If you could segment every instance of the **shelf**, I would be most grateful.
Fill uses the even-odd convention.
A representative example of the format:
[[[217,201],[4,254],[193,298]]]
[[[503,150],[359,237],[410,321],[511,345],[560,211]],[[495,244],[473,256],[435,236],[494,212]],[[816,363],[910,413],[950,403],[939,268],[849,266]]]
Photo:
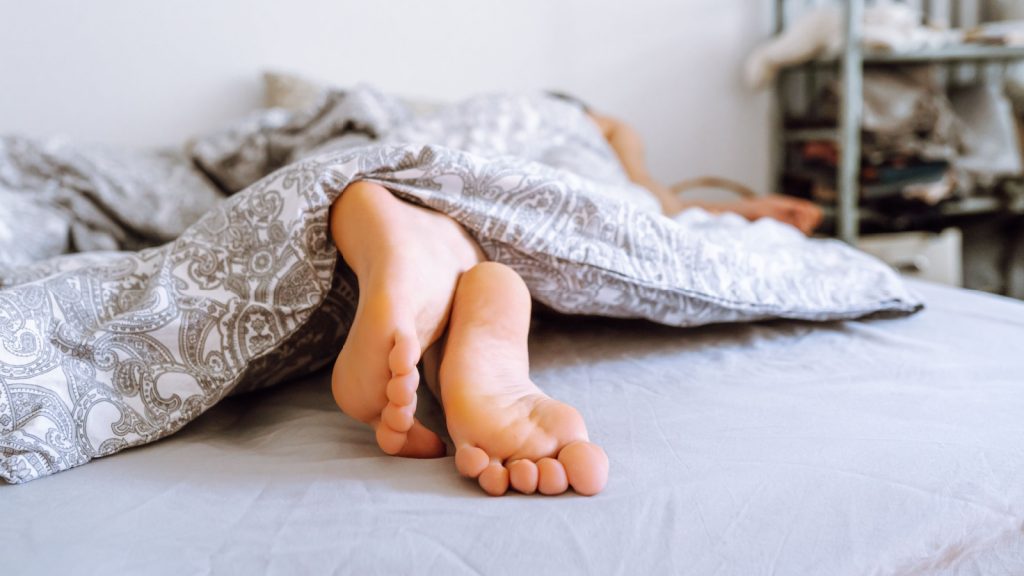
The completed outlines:
[[[775,86],[779,123],[776,143],[781,146],[775,167],[781,183],[789,164],[786,159],[796,145],[811,141],[834,142],[839,156],[835,174],[836,202],[825,207],[835,235],[844,241],[855,244],[861,224],[870,227],[931,226],[977,215],[996,214],[1024,215],[1024,186],[1003,198],[973,197],[946,201],[935,206],[911,205],[884,213],[858,204],[860,194],[862,95],[865,70],[894,65],[915,65],[936,64],[951,68],[969,65],[980,70],[988,64],[1004,66],[1008,63],[1024,61],[1024,47],[966,42],[940,48],[909,51],[887,51],[863,47],[863,22],[866,0],[845,0],[837,4],[842,6],[840,35],[848,40],[840,54],[784,68]],[[814,103],[821,81],[818,72],[824,73],[827,81],[832,81],[832,72],[838,72],[838,108],[834,127],[800,122],[789,128],[780,125],[788,122],[786,103],[793,90],[802,86],[805,96],[801,101],[808,110],[810,118],[821,120]],[[785,27],[785,0],[775,0],[774,5],[775,33],[781,33]],[[840,64],[847,59],[853,65],[847,68]],[[957,76],[950,71],[949,80],[957,80]]]
[[[1001,210],[1006,202],[998,198],[990,197],[971,197],[938,204],[936,207],[941,214],[945,216],[956,216],[982,214]]]
[[[1024,46],[1000,46],[965,44],[936,49],[906,52],[865,51],[863,57],[864,65],[902,64],[948,62],[985,61],[1001,61],[1024,60]],[[815,64],[822,66],[828,66],[837,65],[839,57],[816,59]]]
[[[975,45],[961,45],[938,49],[914,52],[892,53],[865,53],[864,62],[869,63],[897,63],[975,61],[983,60],[994,61],[1005,60],[1024,59],[1024,46],[997,46]]]
[[[1008,199],[993,197],[971,197],[963,199],[945,202],[938,205],[941,214],[947,216],[973,215],[999,212],[1007,214],[1020,215],[1024,214],[1024,198],[1020,197]]]
[[[908,211],[912,214],[932,214],[938,216],[952,217],[999,213],[1017,215],[1024,215],[1024,198],[1017,198],[1009,200],[1001,198],[987,196],[985,197],[971,197],[960,199],[948,200],[932,206],[922,204],[917,211]],[[861,206],[858,210],[861,220],[890,221],[901,216],[901,214],[888,214],[873,208]],[[834,218],[836,211],[834,205],[824,204],[819,204],[827,218]]]
[[[837,129],[833,128],[801,128],[797,129],[784,129],[784,139],[788,142],[828,141],[838,141],[839,137],[839,133]]]

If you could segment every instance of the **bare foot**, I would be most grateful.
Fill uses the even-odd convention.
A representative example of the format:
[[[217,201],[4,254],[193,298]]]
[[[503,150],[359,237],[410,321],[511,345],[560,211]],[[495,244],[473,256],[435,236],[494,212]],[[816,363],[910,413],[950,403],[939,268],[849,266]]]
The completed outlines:
[[[607,479],[608,459],[601,447],[589,442],[583,419],[575,409],[544,394],[529,378],[527,339],[530,319],[530,297],[524,282],[514,271],[500,264],[485,262],[464,274],[458,284],[440,371],[441,394],[449,431],[456,447],[456,466],[463,475],[477,479],[481,487],[491,495],[503,495],[510,486],[523,493],[560,494],[572,486],[579,494],[592,495],[602,491]]]
[[[483,259],[482,251],[460,226],[448,216],[398,200],[382,186],[364,181],[350,184],[332,207],[330,217],[332,237],[346,263],[352,268],[358,279],[360,295],[353,326],[335,364],[331,386],[337,404],[348,415],[374,427],[378,444],[385,453],[410,457],[440,457],[446,453],[442,440],[414,418],[419,373],[416,366],[424,350],[439,338],[447,323],[456,284],[461,274]]]

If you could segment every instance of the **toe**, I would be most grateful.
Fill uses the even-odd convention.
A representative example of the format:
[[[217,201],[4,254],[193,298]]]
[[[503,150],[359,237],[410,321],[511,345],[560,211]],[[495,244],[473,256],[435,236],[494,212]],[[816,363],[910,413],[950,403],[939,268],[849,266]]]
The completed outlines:
[[[558,455],[558,460],[563,466],[568,482],[577,493],[588,496],[599,493],[605,486],[607,481],[609,465],[607,455],[600,446],[588,442],[578,441],[570,444],[563,448]]]
[[[520,459],[509,464],[508,468],[511,486],[516,490],[524,494],[532,494],[537,490],[538,480],[538,470],[537,466],[533,461],[525,459]]]
[[[411,458],[440,458],[446,455],[447,449],[444,443],[436,433],[422,425],[420,422],[414,419],[412,426],[406,435],[406,440],[404,445],[397,455],[402,457]]]
[[[568,489],[568,481],[565,469],[559,461],[552,458],[543,458],[537,462],[538,474],[538,488],[541,493],[547,495],[561,494]]]
[[[382,411],[381,418],[384,424],[394,430],[401,432],[407,432],[413,425],[416,406],[415,402],[411,404],[399,405],[389,402]]]
[[[418,374],[415,370],[414,372],[391,378],[386,385],[386,396],[390,402],[400,405],[406,405],[415,401],[419,378]]]
[[[393,375],[405,375],[414,372],[420,356],[420,346],[414,334],[400,331],[395,333],[395,343],[389,355],[389,367]]]
[[[443,457],[446,453],[446,447],[441,439],[435,433],[424,426],[414,418],[411,427],[406,431],[399,431],[392,428],[383,420],[379,420],[373,424],[375,428],[377,442],[382,451],[390,455],[411,458],[434,458]]]
[[[477,447],[471,446],[463,446],[456,450],[455,460],[458,471],[464,476],[471,478],[476,478],[483,472],[490,462],[489,458],[483,450]]]
[[[375,426],[376,440],[381,450],[390,455],[397,455],[402,449],[406,443],[407,437],[407,432],[394,430],[384,422],[378,422]]]
[[[479,484],[484,491],[493,496],[499,496],[505,494],[508,489],[509,483],[509,471],[498,462],[491,462],[480,475],[478,479]]]

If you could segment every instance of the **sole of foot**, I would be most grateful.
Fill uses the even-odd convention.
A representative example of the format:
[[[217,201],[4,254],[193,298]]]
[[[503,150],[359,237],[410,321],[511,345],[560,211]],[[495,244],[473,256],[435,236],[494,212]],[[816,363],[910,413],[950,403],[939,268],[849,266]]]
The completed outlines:
[[[531,302],[527,287],[515,272],[501,264],[486,262],[477,265],[461,277],[456,293],[440,368],[440,389],[449,432],[456,447],[455,464],[461,475],[476,479],[483,490],[492,495],[503,495],[510,487],[522,493],[560,494],[572,487],[578,494],[593,495],[605,488],[608,475],[608,458],[601,447],[590,442],[583,418],[575,408],[546,396],[530,379],[527,342]]]
[[[443,214],[402,201],[378,184],[358,182],[349,185],[331,207],[330,221],[332,237],[342,256],[358,277],[359,299],[353,325],[333,368],[332,391],[339,408],[348,415],[375,428],[377,444],[385,453],[405,457],[428,458],[444,456],[447,449],[438,436],[415,419],[417,391],[420,377],[417,365],[424,351],[441,336],[447,323],[457,282],[462,274],[483,259],[482,251],[459,224]]]

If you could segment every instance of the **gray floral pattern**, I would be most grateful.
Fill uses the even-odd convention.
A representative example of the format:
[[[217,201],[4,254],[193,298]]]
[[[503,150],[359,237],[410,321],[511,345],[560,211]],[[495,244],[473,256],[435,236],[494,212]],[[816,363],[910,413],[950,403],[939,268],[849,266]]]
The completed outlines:
[[[757,228],[754,234],[717,233],[705,224],[677,223],[650,210],[641,190],[628,183],[594,126],[572,105],[537,97],[485,96],[420,119],[369,88],[321,99],[315,109],[273,122],[251,122],[196,144],[197,159],[214,180],[246,187],[213,208],[171,242],[136,252],[99,252],[67,255],[11,269],[0,280],[0,476],[11,483],[30,481],[173,433],[229,393],[278,383],[331,362],[343,342],[358,299],[357,285],[328,238],[328,207],[351,181],[377,181],[402,198],[448,214],[465,226],[489,256],[518,270],[539,302],[564,313],[642,318],[679,327],[780,317],[825,321],[884,311],[908,313],[920,307],[890,268],[840,243],[802,239],[785,228]]]
[[[173,150],[137,151],[104,146],[81,146],[56,137],[43,142],[15,136],[0,136],[0,278],[12,267],[29,264],[64,253],[106,250],[132,250],[159,245],[174,239],[223,198],[223,194],[193,164],[185,154]]]

